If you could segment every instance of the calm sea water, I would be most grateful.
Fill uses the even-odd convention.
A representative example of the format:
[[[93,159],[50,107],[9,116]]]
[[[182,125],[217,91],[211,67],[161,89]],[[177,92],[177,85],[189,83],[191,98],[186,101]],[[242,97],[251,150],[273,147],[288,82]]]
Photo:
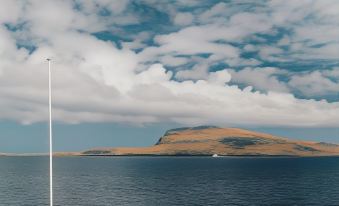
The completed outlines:
[[[198,205],[204,206],[209,205],[339,205],[339,158],[332,157],[314,158],[221,158],[202,157],[67,157],[63,158],[55,158],[55,205],[64,206],[72,206],[83,205],[87,206],[128,205],[136,206],[143,205],[147,206]],[[33,206],[48,205],[48,157],[0,157],[0,206]]]

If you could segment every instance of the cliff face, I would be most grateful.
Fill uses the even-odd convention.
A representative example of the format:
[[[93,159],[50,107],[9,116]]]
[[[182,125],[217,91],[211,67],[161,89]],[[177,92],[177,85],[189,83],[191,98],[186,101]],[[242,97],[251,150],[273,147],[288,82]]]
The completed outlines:
[[[84,155],[211,155],[215,154],[222,155],[271,155],[276,156],[280,155],[303,156],[318,156],[339,155],[339,146],[334,144],[310,142],[304,141],[296,141],[267,134],[261,133],[235,128],[220,128],[212,126],[199,126],[201,127],[181,128],[169,130],[159,140],[155,145],[149,147],[129,148],[102,148],[89,150],[82,153]]]

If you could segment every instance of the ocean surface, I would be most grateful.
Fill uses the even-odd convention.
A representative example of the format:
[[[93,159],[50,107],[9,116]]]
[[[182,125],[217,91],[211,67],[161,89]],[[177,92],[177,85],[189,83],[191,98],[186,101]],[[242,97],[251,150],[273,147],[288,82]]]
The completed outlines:
[[[104,206],[111,205],[118,206],[122,205],[145,206],[202,205],[200,206],[216,205],[339,205],[339,158],[335,157],[307,158],[293,158],[283,157],[279,158],[229,157],[222,158],[202,157],[59,157],[54,159],[54,181],[55,205],[62,206]],[[48,168],[48,157],[0,157],[0,206],[33,206],[48,205],[49,201]]]

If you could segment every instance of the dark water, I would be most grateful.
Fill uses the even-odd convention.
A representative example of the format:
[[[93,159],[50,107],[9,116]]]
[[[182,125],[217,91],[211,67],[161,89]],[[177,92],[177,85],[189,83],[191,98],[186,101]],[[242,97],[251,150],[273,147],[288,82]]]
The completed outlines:
[[[85,205],[89,206],[124,205],[166,206],[171,205],[297,205],[339,205],[339,158],[221,158],[199,157],[68,157],[66,158],[55,158],[55,205],[64,206],[70,206]],[[0,206],[30,206],[48,205],[48,159],[44,157],[0,157]]]

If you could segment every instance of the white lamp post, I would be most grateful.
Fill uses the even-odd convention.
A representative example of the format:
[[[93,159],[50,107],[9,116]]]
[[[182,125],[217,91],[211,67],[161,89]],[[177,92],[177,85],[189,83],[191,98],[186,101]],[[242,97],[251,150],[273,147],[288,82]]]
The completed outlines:
[[[53,206],[53,150],[52,131],[52,100],[51,81],[51,59],[49,58],[47,58],[48,64],[48,70],[49,88],[49,170],[50,188],[50,206]]]

